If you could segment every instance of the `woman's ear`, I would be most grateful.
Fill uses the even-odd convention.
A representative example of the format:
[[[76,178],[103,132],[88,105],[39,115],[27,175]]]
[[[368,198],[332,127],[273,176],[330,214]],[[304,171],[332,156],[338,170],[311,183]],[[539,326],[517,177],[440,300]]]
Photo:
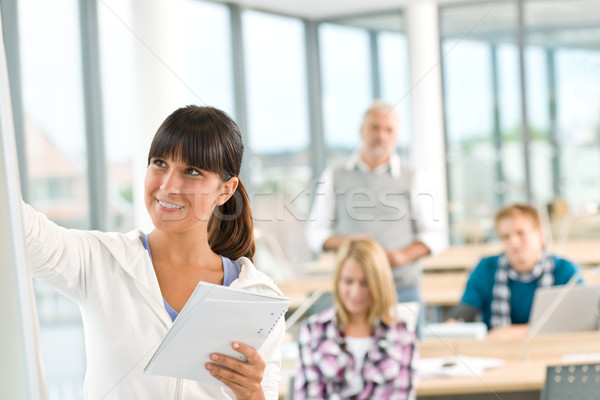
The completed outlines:
[[[221,193],[218,197],[216,201],[216,205],[220,206],[227,202],[232,195],[233,195],[236,190],[240,180],[236,177],[231,177],[228,181],[224,182],[222,186]]]

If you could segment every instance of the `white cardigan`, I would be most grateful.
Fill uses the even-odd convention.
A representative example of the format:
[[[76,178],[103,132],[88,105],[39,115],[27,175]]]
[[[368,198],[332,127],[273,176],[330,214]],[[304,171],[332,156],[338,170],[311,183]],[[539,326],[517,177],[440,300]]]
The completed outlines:
[[[22,211],[26,243],[32,275],[49,284],[79,304],[82,313],[86,347],[87,367],[84,389],[85,399],[142,399],[146,400],[189,399],[234,399],[234,395],[228,388],[182,379],[144,375],[143,369],[173,323],[164,307],[161,293],[152,263],[139,238],[141,233],[138,229],[125,234],[68,229],[60,227],[23,202]],[[262,384],[266,399],[278,399],[281,359],[279,346],[286,330],[282,318],[277,327],[258,351],[267,364]],[[283,295],[269,277],[257,270],[247,257],[236,260],[242,267],[239,277],[230,286],[262,293]],[[202,332],[198,332],[198,339],[202,340]]]

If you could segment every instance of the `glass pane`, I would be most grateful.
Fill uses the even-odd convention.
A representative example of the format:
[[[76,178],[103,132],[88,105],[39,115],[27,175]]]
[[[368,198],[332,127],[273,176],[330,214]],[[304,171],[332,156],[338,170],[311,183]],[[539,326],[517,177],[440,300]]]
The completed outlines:
[[[371,80],[369,39],[368,32],[364,29],[328,24],[324,24],[319,27],[321,65],[322,69],[323,111],[325,140],[328,151],[328,164],[338,161],[340,157],[345,156],[360,149],[360,137],[359,130],[364,112],[373,101]]]
[[[598,217],[598,207],[600,200],[600,112],[600,51],[564,48],[556,50],[557,115],[560,169],[560,196],[566,200],[575,223],[571,228],[571,237],[597,237],[600,230],[596,221]]]
[[[411,111],[410,102],[411,94],[408,47],[406,35],[400,33],[390,32],[379,32],[378,37],[380,76],[380,83],[381,99],[386,102],[395,106],[395,108],[400,117],[400,129],[398,141],[401,154],[405,159],[409,159],[409,149],[411,142]]]
[[[62,226],[80,228],[89,228],[89,215],[87,179],[85,130],[84,124],[78,2],[74,0],[61,0],[55,3],[37,0],[18,1],[19,15],[23,100],[24,104],[26,145],[30,195],[29,202],[37,209]],[[83,399],[83,382],[85,371],[85,354],[82,328],[78,307],[47,285],[35,282],[36,294],[44,365],[50,399]]]
[[[545,149],[540,155],[532,154],[535,178],[541,177],[546,181],[549,174],[552,179],[552,196],[544,197],[549,206],[553,237],[555,241],[570,239],[597,238],[600,233],[599,215],[600,193],[600,78],[600,3],[592,0],[525,2],[525,17],[527,28],[527,43],[536,49],[546,66],[533,72],[535,67],[531,67],[529,76],[544,75],[547,89],[542,91],[532,89],[527,95],[541,97],[546,96],[548,138],[544,139]],[[530,109],[530,119],[535,119],[532,115],[534,111]]]
[[[62,0],[59,4],[36,0],[26,0],[19,3],[22,81],[29,180],[31,198],[29,202],[57,223],[67,227],[86,228],[89,224],[88,193],[86,175],[86,149],[84,123],[80,45],[77,0]]]
[[[312,257],[303,237],[297,233],[303,231],[310,204],[308,195],[311,173],[308,155],[309,133],[304,28],[301,20],[246,10],[243,14],[244,41],[247,66],[246,75],[248,102],[249,142],[245,153],[249,160],[255,225],[260,231],[256,264],[275,279],[290,278],[290,271],[286,271],[285,264],[299,266]]]
[[[503,203],[497,206],[501,206],[512,203],[527,201],[527,184],[525,174],[525,164],[523,148],[522,118],[520,80],[518,47],[514,44],[502,44],[497,46],[496,57],[497,63],[496,67],[498,83],[499,109],[499,123],[502,141],[501,150],[501,161],[503,177],[501,189]]]
[[[530,141],[529,151],[531,174],[533,178],[531,181],[533,198],[536,204],[550,204],[554,198],[553,187],[554,183],[553,162],[553,147],[550,120],[550,98],[548,68],[548,54],[542,47],[530,46],[526,50],[526,65],[527,106]]]
[[[516,3],[487,2],[483,3],[440,7],[440,17],[445,104],[451,233],[451,242],[457,243],[486,241],[494,237],[493,217],[497,209],[510,202],[525,200],[527,192],[521,126],[520,83],[518,53],[516,43]]]
[[[443,40],[442,50],[445,55],[443,67],[445,100],[447,155],[449,186],[449,208],[451,216],[451,240],[456,243],[465,241],[479,241],[488,236],[491,223],[490,215],[496,202],[494,182],[497,180],[496,149],[494,138],[494,102],[491,71],[491,49],[488,44],[478,41],[469,41]],[[478,182],[477,186],[471,183]]]
[[[133,134],[135,127],[134,113],[135,107],[135,78],[133,54],[135,38],[124,21],[131,20],[131,12],[128,2],[113,1],[109,4],[105,3],[98,3],[101,66],[106,160],[110,224],[109,230],[126,232],[134,228],[133,214],[132,163],[134,144]]]
[[[171,3],[174,10],[174,17],[181,29],[179,42],[182,47],[180,51],[183,57],[180,61],[181,77],[187,87],[187,103],[213,106],[223,110],[235,117],[234,108],[231,49],[230,20],[229,9],[224,5],[211,2],[194,0],[178,0]]]

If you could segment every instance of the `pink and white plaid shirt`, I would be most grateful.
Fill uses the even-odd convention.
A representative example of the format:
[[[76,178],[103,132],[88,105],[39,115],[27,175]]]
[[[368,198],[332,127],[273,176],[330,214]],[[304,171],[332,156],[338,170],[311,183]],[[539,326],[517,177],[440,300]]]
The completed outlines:
[[[403,322],[388,327],[378,320],[373,335],[375,346],[368,351],[361,371],[356,371],[353,356],[346,348],[345,340],[337,325],[334,309],[330,309],[310,317],[299,333],[299,365],[294,383],[296,400],[307,399],[313,400],[322,399],[343,399],[341,394],[351,381],[361,374],[365,384],[363,390],[353,398],[357,400],[376,399],[412,400],[416,398],[415,382],[416,374],[415,368],[418,355],[415,345],[415,333],[408,330]]]

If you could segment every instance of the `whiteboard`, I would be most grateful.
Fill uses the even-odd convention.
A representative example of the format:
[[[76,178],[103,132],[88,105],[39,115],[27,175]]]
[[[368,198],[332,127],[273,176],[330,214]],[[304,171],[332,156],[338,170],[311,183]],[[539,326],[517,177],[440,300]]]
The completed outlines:
[[[0,332],[0,398],[11,399],[46,399],[39,347],[39,330],[31,280],[28,273],[24,245],[20,208],[20,192],[9,85],[1,21],[0,17],[0,247],[0,302],[2,321]]]

